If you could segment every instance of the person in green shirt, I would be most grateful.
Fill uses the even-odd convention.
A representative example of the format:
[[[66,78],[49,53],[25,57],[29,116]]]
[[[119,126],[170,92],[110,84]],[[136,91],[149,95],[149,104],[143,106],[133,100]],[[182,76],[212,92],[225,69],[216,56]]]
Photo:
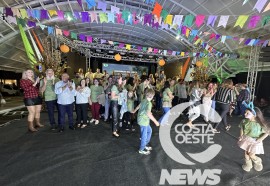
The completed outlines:
[[[119,124],[119,113],[120,111],[118,107],[118,102],[119,94],[122,90],[122,85],[123,83],[122,78],[121,76],[117,76],[115,80],[115,85],[112,86],[111,91],[111,104],[110,102],[111,107],[112,119],[113,119],[112,124],[112,136],[118,138],[119,136],[118,132]]]
[[[99,80],[96,78],[94,78],[94,85],[91,85],[90,88],[91,92],[90,99],[91,109],[92,115],[92,119],[90,120],[90,124],[91,123],[95,122],[95,125],[99,124],[100,114],[100,109],[101,105],[99,103],[99,99],[102,94],[104,94],[104,90],[102,86],[99,84]]]
[[[164,122],[162,121],[167,112],[169,112],[171,107],[172,107],[172,100],[174,97],[170,89],[170,85],[169,81],[166,81],[164,84],[164,88],[162,90],[162,105],[164,114],[163,115],[159,120],[159,121],[161,124],[161,126]],[[166,120],[167,119],[163,120],[166,121]]]
[[[262,113],[259,108],[255,107],[253,110],[253,106],[252,104],[251,108],[247,108],[245,114],[245,118],[239,125],[241,129],[240,131],[240,135],[238,143],[238,146],[245,151],[245,164],[241,166],[245,171],[249,172],[252,168],[253,167],[252,162],[252,160],[254,164],[254,168],[256,171],[260,171],[263,169],[262,160],[255,154],[264,154],[264,150],[262,141],[269,135],[269,130]]]
[[[55,85],[60,80],[54,76],[54,71],[51,69],[47,69],[46,72],[46,77],[40,81],[40,90],[43,95],[45,99],[46,107],[47,107],[48,115],[51,127],[51,130],[55,130],[57,127],[56,123],[55,122],[54,113],[55,107],[58,108],[57,103],[57,96],[54,91]],[[59,123],[59,115],[58,117],[58,125]]]
[[[74,82],[76,89],[79,85],[81,80],[80,75],[80,73],[78,72],[76,72],[75,76],[76,77],[71,80]]]
[[[145,92],[145,97],[132,113],[135,113],[138,109],[137,121],[140,126],[141,136],[141,141],[139,151],[140,154],[149,155],[151,150],[152,150],[152,147],[149,146],[149,144],[151,137],[152,133],[152,129],[150,125],[150,120],[152,120],[154,122],[156,126],[159,126],[159,122],[155,119],[151,111],[152,107],[152,103],[151,102],[155,94],[155,91],[152,89],[147,89]]]

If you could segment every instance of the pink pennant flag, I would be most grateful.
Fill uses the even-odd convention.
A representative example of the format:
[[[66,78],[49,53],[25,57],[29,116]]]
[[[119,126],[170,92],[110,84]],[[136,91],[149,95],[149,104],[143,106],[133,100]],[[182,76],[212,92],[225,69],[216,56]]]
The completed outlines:
[[[255,28],[258,22],[259,22],[261,18],[259,15],[256,15],[252,16],[248,25],[249,30],[250,29]]]
[[[197,27],[199,27],[203,24],[205,17],[205,15],[197,15],[196,18],[195,23]]]
[[[154,48],[154,54],[157,54],[158,53],[158,49],[156,48]]]
[[[137,12],[133,12],[132,15],[133,24],[136,25],[138,24],[140,20],[137,18],[136,13]]]
[[[253,9],[253,10],[256,9],[257,9],[260,13],[267,2],[267,0],[258,0]]]
[[[269,10],[270,10],[270,1],[264,10],[263,13]]]
[[[91,36],[87,36],[86,38],[88,39],[86,39],[87,41],[88,42],[92,43],[93,39]]]
[[[98,18],[96,13],[95,12],[91,12],[90,14],[91,18],[91,22],[92,24],[95,20],[97,24],[98,22]]]
[[[216,37],[216,35],[217,34],[213,33],[211,34],[209,39],[211,40],[211,39]]]
[[[117,23],[121,23],[124,24],[124,19],[122,18],[122,14],[120,13],[115,15],[117,16]]]
[[[66,37],[70,35],[70,32],[68,30],[64,30],[62,31],[64,36],[66,36]]]

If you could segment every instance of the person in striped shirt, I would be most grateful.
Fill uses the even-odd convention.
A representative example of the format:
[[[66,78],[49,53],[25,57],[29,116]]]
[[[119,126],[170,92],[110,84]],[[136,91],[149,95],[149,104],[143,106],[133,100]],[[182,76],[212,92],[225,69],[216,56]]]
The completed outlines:
[[[226,79],[228,80],[225,80],[222,86],[217,89],[216,95],[215,100],[216,98],[216,110],[222,119],[221,122],[215,124],[214,127],[213,132],[216,133],[220,133],[220,131],[218,129],[219,124],[222,122],[227,132],[229,130],[231,126],[227,124],[227,114],[229,111],[231,102],[233,102],[233,88],[232,90],[233,83],[231,79]]]

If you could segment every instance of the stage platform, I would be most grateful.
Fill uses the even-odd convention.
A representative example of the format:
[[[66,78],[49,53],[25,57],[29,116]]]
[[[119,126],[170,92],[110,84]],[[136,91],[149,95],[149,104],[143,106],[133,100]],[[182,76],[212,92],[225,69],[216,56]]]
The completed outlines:
[[[41,117],[43,122],[46,126],[36,133],[27,133],[26,118],[22,119],[4,127],[0,128],[0,186],[20,185],[31,186],[47,186],[51,185],[64,186],[82,185],[97,186],[154,186],[159,185],[161,170],[166,168],[169,172],[173,169],[199,169],[203,170],[208,169],[221,169],[220,183],[216,185],[227,186],[267,186],[270,182],[270,139],[268,138],[264,141],[265,155],[260,156],[263,160],[264,169],[260,172],[256,172],[253,168],[249,173],[243,171],[241,167],[244,159],[244,152],[237,145],[237,139],[239,135],[239,130],[238,125],[241,119],[238,117],[229,118],[229,123],[233,126],[229,132],[222,131],[214,136],[214,141],[222,146],[221,152],[212,160],[204,164],[188,165],[182,165],[169,158],[161,147],[159,139],[158,128],[152,125],[153,131],[151,143],[153,150],[151,154],[147,156],[138,154],[138,148],[140,141],[138,125],[135,132],[130,132],[122,131],[119,139],[113,138],[111,134],[111,127],[109,123],[101,122],[98,126],[90,125],[84,129],[70,130],[66,127],[65,131],[62,133],[51,131],[49,126],[47,113],[42,113]],[[186,152],[200,152],[207,148],[205,144],[197,145],[195,150],[192,144],[181,145],[179,149]]]

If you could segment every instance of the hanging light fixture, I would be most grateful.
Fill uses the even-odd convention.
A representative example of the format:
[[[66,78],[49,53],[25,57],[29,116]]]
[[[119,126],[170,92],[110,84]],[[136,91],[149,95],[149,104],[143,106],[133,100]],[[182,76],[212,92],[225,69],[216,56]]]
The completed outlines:
[[[60,51],[64,53],[68,53],[70,50],[70,48],[66,45],[64,44],[60,46]]]
[[[159,66],[164,66],[166,62],[165,61],[164,59],[160,59],[159,62]]]
[[[114,56],[114,57],[116,61],[121,61],[122,58],[120,54],[119,53]]]

